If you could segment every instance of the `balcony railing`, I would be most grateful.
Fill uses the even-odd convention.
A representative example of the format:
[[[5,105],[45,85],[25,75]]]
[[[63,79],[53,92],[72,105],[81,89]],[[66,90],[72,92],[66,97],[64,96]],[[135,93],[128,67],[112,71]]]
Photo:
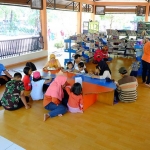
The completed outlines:
[[[16,56],[18,56],[34,52],[38,51],[42,49],[43,49],[43,38],[41,37],[30,37],[28,38],[16,39],[10,40],[6,40],[0,41],[0,59],[8,58]]]

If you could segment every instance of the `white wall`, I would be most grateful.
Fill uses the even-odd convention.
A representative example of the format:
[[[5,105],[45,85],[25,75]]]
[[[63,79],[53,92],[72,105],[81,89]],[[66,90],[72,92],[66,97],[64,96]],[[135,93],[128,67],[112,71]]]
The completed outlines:
[[[29,61],[35,59],[37,59],[41,57],[48,56],[48,51],[46,50],[40,50],[42,51],[35,52],[28,54],[23,55],[10,58],[2,59],[0,60],[0,64],[1,63],[5,66],[7,66],[20,63],[23,62]]]

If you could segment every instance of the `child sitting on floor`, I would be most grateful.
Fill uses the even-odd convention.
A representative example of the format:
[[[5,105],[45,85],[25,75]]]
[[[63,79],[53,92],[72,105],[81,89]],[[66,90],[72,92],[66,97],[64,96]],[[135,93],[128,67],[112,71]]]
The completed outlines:
[[[78,65],[79,74],[80,73],[85,73],[84,67],[84,63],[82,62],[81,61]]]
[[[88,73],[83,62],[80,62],[78,65],[78,69],[77,73],[84,73],[82,74]]]
[[[68,108],[68,110],[72,113],[76,113],[80,112],[78,113],[83,113],[83,102],[82,91],[82,87],[80,83],[74,83],[74,84],[71,88],[71,90],[69,86],[65,86],[67,87],[65,88],[69,96],[69,99],[67,104]]]
[[[31,79],[32,69],[30,67],[26,66],[23,70],[24,74],[25,74],[23,78],[24,88],[25,86],[25,91],[30,91],[31,89]]]
[[[26,66],[23,70],[24,74],[25,74],[22,81],[23,81],[25,90],[24,93],[24,95],[29,97],[30,96],[31,88],[31,82],[32,76],[31,78],[32,70],[30,67]]]
[[[41,78],[40,72],[36,71],[33,73],[33,81],[31,81],[32,88],[31,93],[32,100],[40,100],[44,98],[43,85],[51,82],[52,80],[52,78],[48,79],[50,80],[45,80]]]
[[[20,72],[19,74],[18,72],[14,74],[14,76],[13,80],[10,81],[6,83],[6,88],[1,100],[1,103],[4,108],[4,109],[12,111],[12,110],[16,110],[24,106],[25,106],[26,109],[29,109],[30,107],[29,103],[28,105],[29,100],[27,96],[26,98],[24,95],[24,86],[22,81],[21,80],[22,76]]]
[[[65,71],[69,72],[73,72],[74,70],[74,66],[72,62],[68,62],[67,65],[67,69],[66,67],[67,70]]]

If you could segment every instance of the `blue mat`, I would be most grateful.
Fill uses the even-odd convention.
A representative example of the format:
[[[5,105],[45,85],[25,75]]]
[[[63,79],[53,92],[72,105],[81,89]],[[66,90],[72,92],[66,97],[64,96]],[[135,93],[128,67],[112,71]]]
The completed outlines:
[[[77,74],[72,78],[75,79],[75,77],[81,77],[82,79],[82,81],[87,82],[89,83],[98,85],[103,86],[110,88],[116,89],[116,84],[113,82],[106,82],[106,80],[104,79],[96,79],[91,77],[90,75],[86,74]],[[53,78],[52,82],[56,76],[55,74],[51,74],[51,77]],[[49,82],[48,84],[50,84]]]
[[[76,79],[74,78],[77,77],[81,77],[82,79],[82,81],[94,84],[107,87],[111,88],[116,89],[116,84],[113,82],[106,82],[106,80],[104,79],[96,79],[89,76],[89,75],[78,74],[72,78]]]

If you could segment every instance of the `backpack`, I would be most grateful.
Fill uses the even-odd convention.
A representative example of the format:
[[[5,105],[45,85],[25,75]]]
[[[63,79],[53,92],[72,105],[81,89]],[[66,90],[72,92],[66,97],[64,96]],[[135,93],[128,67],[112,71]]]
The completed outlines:
[[[31,68],[33,70],[31,71],[36,71],[37,69],[34,63],[30,62],[28,62],[27,61],[26,66]]]

